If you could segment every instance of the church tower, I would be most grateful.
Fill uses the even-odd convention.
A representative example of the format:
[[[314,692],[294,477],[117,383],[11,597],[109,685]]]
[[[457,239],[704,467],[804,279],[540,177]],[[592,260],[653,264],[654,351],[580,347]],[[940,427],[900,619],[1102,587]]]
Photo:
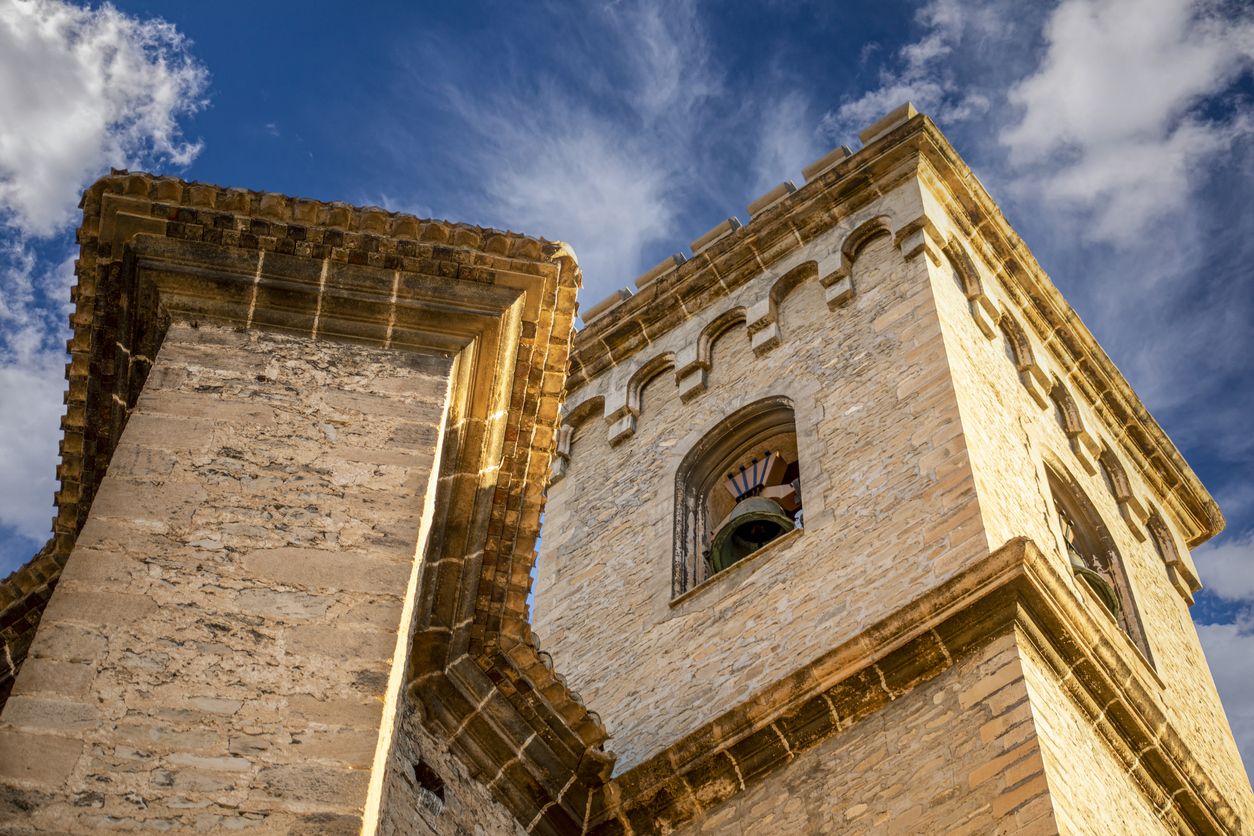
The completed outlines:
[[[1245,832],[1254,825],[1254,799],[1187,609],[1200,583],[1188,551],[1222,530],[1223,520],[1212,498],[935,125],[907,104],[863,132],[860,152],[838,149],[806,169],[802,188],[785,183],[749,206],[749,224],[730,219],[636,281],[636,286],[586,310],[576,343],[547,502],[534,627],[557,670],[606,725],[617,764],[587,820],[601,833]]]

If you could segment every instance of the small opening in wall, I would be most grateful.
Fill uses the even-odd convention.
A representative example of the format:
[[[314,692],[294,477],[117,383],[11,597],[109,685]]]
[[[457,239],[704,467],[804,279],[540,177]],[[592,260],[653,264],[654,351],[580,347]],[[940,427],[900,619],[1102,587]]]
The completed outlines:
[[[418,787],[419,801],[421,806],[433,815],[437,815],[443,810],[445,802],[445,784],[436,771],[427,763],[420,759],[414,765],[414,774]]]

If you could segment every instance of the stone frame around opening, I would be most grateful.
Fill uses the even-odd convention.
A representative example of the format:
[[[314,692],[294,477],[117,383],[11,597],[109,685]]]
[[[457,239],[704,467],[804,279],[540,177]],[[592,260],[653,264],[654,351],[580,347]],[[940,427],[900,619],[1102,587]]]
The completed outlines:
[[[676,473],[675,482],[674,527],[671,598],[675,600],[715,575],[708,572],[701,557],[700,538],[709,526],[705,498],[728,462],[759,441],[784,432],[797,437],[794,402],[784,396],[771,396],[746,405],[715,425],[686,453]]]
[[[1108,527],[1093,503],[1070,474],[1054,465],[1047,465],[1046,470],[1051,506],[1054,512],[1051,516],[1051,527],[1055,526],[1059,505],[1079,525],[1087,529],[1086,535],[1098,545],[1105,554],[1107,565],[1093,567],[1108,578],[1115,591],[1122,612],[1114,618],[1117,625],[1137,649],[1151,669],[1156,669],[1153,655],[1123,558]]]

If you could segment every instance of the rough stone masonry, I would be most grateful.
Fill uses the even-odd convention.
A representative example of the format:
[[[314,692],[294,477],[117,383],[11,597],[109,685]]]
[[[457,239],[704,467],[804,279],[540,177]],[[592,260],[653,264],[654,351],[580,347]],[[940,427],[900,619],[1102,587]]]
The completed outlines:
[[[1251,832],[1254,800],[1187,611],[1199,583],[1188,551],[1223,528],[1219,509],[935,125],[906,105],[863,132],[861,150],[838,149],[750,205],[747,225],[731,218],[585,314],[583,330],[573,333],[580,270],[566,246],[513,233],[123,172],[101,179],[84,197],[54,537],[1,587],[0,817],[4,832],[513,833]],[[702,566],[692,514],[694,461],[736,435],[780,438],[797,462],[805,518],[798,528],[717,573]],[[1111,610],[1083,577],[1057,511],[1064,499],[1087,514],[1122,609]],[[535,630],[527,609],[541,512],[547,511]]]

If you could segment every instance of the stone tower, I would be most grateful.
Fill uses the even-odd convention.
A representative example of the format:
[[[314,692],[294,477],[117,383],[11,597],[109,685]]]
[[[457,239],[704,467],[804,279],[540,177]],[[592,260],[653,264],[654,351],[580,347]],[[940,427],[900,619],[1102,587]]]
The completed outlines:
[[[841,148],[751,205],[748,225],[730,219],[636,282],[639,290],[591,307],[571,347],[580,269],[564,244],[479,227],[118,171],[84,194],[55,529],[45,549],[0,585],[0,830],[85,833],[106,829],[313,834],[971,832],[1249,832],[1254,801],[1186,610],[1199,583],[1188,551],[1223,527],[1215,504],[934,125],[907,107],[867,130],[857,154]],[[529,623],[528,598],[546,486],[548,507],[538,606],[541,649]]]
[[[605,722],[617,763],[596,819],[601,833],[1247,832],[1254,827],[1254,799],[1187,610],[1200,583],[1188,552],[1224,525],[1212,499],[944,137],[908,104],[863,132],[860,152],[839,149],[807,168],[802,189],[785,183],[750,206],[747,226],[732,218],[636,281],[636,285],[587,310],[575,347],[548,501],[538,584],[536,632],[567,681]]]

